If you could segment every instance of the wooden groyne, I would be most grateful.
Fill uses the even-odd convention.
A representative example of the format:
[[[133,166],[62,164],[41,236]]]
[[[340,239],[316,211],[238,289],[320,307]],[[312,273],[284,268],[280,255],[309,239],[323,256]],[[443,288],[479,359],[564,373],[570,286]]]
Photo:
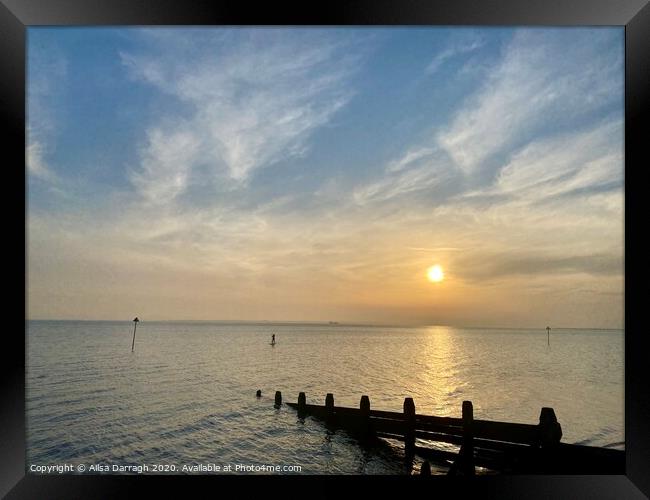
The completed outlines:
[[[463,401],[460,418],[417,414],[413,398],[404,398],[403,413],[371,409],[369,397],[363,394],[358,408],[335,406],[333,393],[327,394],[324,405],[307,404],[305,392],[300,392],[297,403],[288,402],[287,405],[297,410],[299,417],[311,416],[323,421],[328,427],[343,429],[356,436],[362,444],[381,438],[403,441],[406,459],[412,459],[415,455],[449,466],[449,474],[474,475],[476,467],[507,473],[543,474],[625,474],[625,452],[620,450],[561,443],[562,431],[553,408],[542,408],[538,424],[528,424],[474,419],[472,401]],[[448,443],[460,447],[458,453],[424,446],[436,442]],[[278,390],[275,397],[275,407],[282,405],[282,396]],[[425,462],[421,472],[425,474],[430,471],[429,463]]]

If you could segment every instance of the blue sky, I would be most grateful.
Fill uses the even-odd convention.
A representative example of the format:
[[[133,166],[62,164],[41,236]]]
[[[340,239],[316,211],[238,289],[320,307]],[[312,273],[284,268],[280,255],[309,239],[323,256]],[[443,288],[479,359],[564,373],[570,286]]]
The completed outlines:
[[[28,33],[28,292],[30,317],[114,319],[140,314],[155,319],[307,319],[429,324],[518,325],[557,322],[570,326],[623,326],[623,30],[619,28],[399,28],[228,28],[29,28]],[[446,270],[446,280],[435,285],[426,281],[426,269],[437,262]]]

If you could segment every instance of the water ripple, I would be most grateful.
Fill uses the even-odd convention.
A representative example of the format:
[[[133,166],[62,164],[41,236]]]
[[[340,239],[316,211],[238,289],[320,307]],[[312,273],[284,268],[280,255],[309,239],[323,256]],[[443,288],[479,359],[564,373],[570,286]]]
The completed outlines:
[[[401,442],[387,443],[378,449],[364,450],[344,431],[330,432],[315,418],[300,419],[287,405],[273,409],[274,392],[281,389],[285,401],[295,401],[302,390],[310,403],[323,404],[326,394],[333,391],[337,405],[358,407],[361,394],[369,395],[372,408],[401,411],[404,397],[414,397],[418,413],[459,416],[463,399],[473,400],[475,417],[537,424],[541,407],[552,406],[563,428],[563,441],[623,448],[623,332],[572,331],[563,336],[558,330],[551,350],[547,349],[545,332],[464,330],[448,328],[393,328],[309,326],[272,326],[279,345],[269,348],[270,327],[261,325],[194,323],[140,323],[136,352],[130,353],[130,323],[90,322],[29,322],[26,389],[28,461],[35,464],[62,461],[73,463],[195,463],[301,465],[305,474],[409,474],[414,470],[404,466]],[[441,444],[442,449],[456,450],[453,446]],[[259,388],[263,397],[254,397]]]

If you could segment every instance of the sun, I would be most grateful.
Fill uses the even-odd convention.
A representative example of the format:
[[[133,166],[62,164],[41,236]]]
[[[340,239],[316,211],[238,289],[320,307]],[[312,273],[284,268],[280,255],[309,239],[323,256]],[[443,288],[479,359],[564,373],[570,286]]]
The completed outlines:
[[[444,274],[442,269],[440,265],[434,265],[428,269],[427,275],[428,279],[432,282],[441,282],[444,278]]]

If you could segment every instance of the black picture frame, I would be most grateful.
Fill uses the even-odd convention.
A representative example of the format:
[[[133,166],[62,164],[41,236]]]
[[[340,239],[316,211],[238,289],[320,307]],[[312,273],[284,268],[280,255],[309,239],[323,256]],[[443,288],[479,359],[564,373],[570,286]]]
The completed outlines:
[[[647,0],[474,0],[439,1],[429,0],[371,0],[258,4],[229,0],[103,0],[0,0],[0,100],[5,129],[5,158],[17,158],[4,164],[7,170],[15,171],[16,179],[3,195],[11,218],[21,206],[25,215],[26,181],[19,169],[25,158],[25,77],[26,31],[29,26],[98,25],[434,25],[625,26],[626,53],[625,72],[625,257],[626,265],[625,286],[625,417],[626,475],[616,476],[495,476],[473,478],[421,477],[319,477],[129,476],[40,476],[25,474],[25,340],[18,325],[7,326],[3,338],[4,346],[0,396],[0,494],[10,498],[119,498],[150,494],[153,487],[168,494],[198,486],[207,487],[210,495],[225,493],[232,486],[243,492],[265,494],[275,492],[290,496],[339,496],[352,492],[352,487],[380,491],[385,495],[403,495],[412,486],[429,495],[468,495],[479,498],[650,498],[650,442],[648,431],[650,404],[645,336],[634,299],[645,279],[643,263],[638,255],[640,244],[641,176],[650,164],[645,130],[650,129],[648,94],[650,90],[650,7]],[[26,307],[25,296],[15,291],[26,283],[18,263],[26,264],[25,253],[27,244],[24,220],[16,223],[16,236],[26,242],[22,252],[16,240],[7,238],[10,252],[7,265],[18,272],[8,288],[9,311]],[[14,346],[6,348],[8,339]]]

